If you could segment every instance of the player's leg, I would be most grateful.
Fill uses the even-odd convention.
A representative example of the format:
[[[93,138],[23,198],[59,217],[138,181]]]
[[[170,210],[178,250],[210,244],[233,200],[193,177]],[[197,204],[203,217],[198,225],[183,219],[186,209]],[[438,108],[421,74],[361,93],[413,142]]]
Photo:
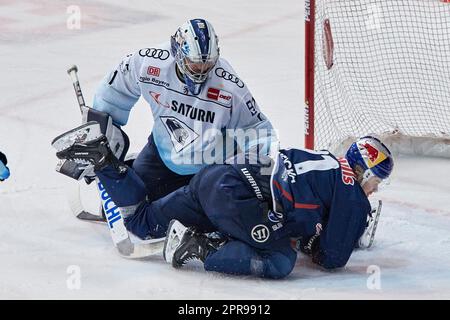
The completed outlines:
[[[187,226],[193,226],[203,232],[218,231],[225,235],[238,239],[258,248],[266,248],[272,242],[277,240],[277,234],[268,230],[275,224],[267,220],[268,209],[266,204],[257,199],[254,193],[232,166],[224,165],[212,165],[204,168],[194,176],[188,185],[179,189],[156,201],[151,202],[147,201],[138,207],[133,216],[127,218],[127,227],[135,234],[142,238],[146,236],[159,237],[164,235],[171,220],[175,219]],[[252,234],[254,227],[265,223],[267,232],[261,239],[255,239]]]
[[[230,241],[216,251],[207,256],[204,263],[205,270],[238,275],[254,275],[259,277],[277,279],[283,278],[290,274],[294,268],[297,256],[296,252],[291,248],[289,239],[286,239],[285,244],[277,246],[276,250],[259,250],[241,241]]]
[[[120,173],[111,166],[108,166],[96,173],[111,198],[121,210],[125,218],[125,223],[128,230],[137,236],[143,239],[150,237],[155,238],[165,237],[168,225],[173,218],[182,221],[190,226],[194,226],[205,232],[209,232],[215,230],[204,213],[202,208],[192,193],[189,185],[180,188],[160,199],[153,201],[149,201],[146,197],[147,190],[142,180],[131,167],[124,173]],[[197,179],[201,179],[200,175]]]
[[[211,232],[216,230],[207,217],[199,203],[191,191],[191,186],[187,185],[178,189],[162,198],[151,202],[145,201],[136,209],[133,215],[129,216],[126,220],[127,229],[141,238],[151,237],[156,238],[165,237],[170,221],[174,219],[182,221],[185,225],[193,226],[198,230],[205,232]]]
[[[178,175],[165,166],[161,158],[157,149],[152,134],[149,138],[147,143],[134,161],[133,164],[133,168],[137,174],[143,181],[147,189],[147,194],[148,200],[152,201],[163,197],[168,194],[189,183],[193,175]]]
[[[97,176],[111,198],[118,207],[121,208],[135,207],[144,201],[146,198],[147,191],[145,185],[141,179],[132,168],[128,167],[125,172],[119,172],[113,165],[109,165],[95,172]]]
[[[182,265],[185,257],[194,256],[204,261],[206,270],[216,271],[231,274],[256,275],[261,277],[278,278],[284,277],[292,271],[296,258],[296,253],[291,247],[289,238],[274,230],[275,223],[268,220],[268,211],[267,204],[257,198],[254,192],[232,166],[226,165],[217,165],[205,168],[191,181],[190,185],[193,195],[197,199],[206,215],[219,232],[228,236],[231,240],[217,250],[206,250],[194,251],[208,243],[202,235],[186,233],[186,243],[177,249],[182,250],[188,250],[187,254],[173,251],[175,259],[179,255],[181,261],[175,261],[175,265]],[[176,247],[180,244],[181,238],[174,242]]]
[[[197,232],[195,228],[185,226],[177,220],[172,220],[169,226],[164,248],[164,259],[178,269],[192,259],[200,259],[204,264],[205,270],[237,275],[252,275],[265,278],[279,279],[288,276],[294,267],[296,259],[296,253],[291,247],[289,237],[279,241],[267,250],[259,250],[239,240],[219,238],[213,238],[207,235]]]
[[[193,180],[190,185],[194,194],[206,215],[219,232],[230,236],[246,243],[253,247],[264,249],[270,247],[272,242],[279,239],[281,232],[275,232],[276,224],[268,219],[269,207],[268,202],[259,200],[255,194],[255,192],[233,166],[227,165],[216,165],[205,168],[200,179]]]

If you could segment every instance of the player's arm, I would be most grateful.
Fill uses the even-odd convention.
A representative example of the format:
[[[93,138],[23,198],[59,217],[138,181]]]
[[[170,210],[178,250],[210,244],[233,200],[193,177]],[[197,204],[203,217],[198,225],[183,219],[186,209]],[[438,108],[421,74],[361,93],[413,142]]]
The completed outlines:
[[[270,154],[270,149],[274,147],[278,151],[278,137],[271,123],[261,111],[257,103],[249,91],[244,88],[245,92],[235,99],[232,109],[231,118],[229,123],[227,129],[235,130],[235,139],[241,150],[248,151],[258,146],[260,154]]]
[[[329,218],[319,236],[314,243],[310,243],[312,257],[314,262],[328,269],[339,268],[345,266],[353,251],[366,226],[367,216],[370,211],[370,204],[363,202],[351,201],[347,201],[344,208],[340,206],[336,206],[330,210]]]
[[[102,81],[95,94],[93,104],[94,109],[105,112],[112,116],[114,122],[119,125],[124,125],[127,123],[130,111],[141,95],[140,88],[138,84],[138,74],[140,66],[139,55],[137,54],[129,54],[121,61],[119,65],[110,72]]]

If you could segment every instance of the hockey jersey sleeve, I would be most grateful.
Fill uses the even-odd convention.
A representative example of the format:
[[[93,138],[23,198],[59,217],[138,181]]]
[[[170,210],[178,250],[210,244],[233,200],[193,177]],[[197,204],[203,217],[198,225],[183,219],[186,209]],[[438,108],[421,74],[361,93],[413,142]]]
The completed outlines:
[[[138,54],[128,54],[120,63],[117,67],[110,72],[102,81],[97,89],[94,97],[93,106],[94,109],[105,112],[112,116],[114,122],[119,125],[126,125],[131,110],[141,95],[141,91],[138,83],[137,76],[140,67],[139,56]]]
[[[235,131],[235,139],[241,150],[247,152],[259,145],[259,150],[264,154],[269,154],[272,148],[278,149],[278,137],[271,123],[261,111],[258,105],[246,86],[245,86],[241,95],[235,101],[232,109],[231,118],[229,123],[227,129],[243,129],[241,130]]]
[[[352,188],[340,184],[341,188],[337,188],[334,197],[327,220],[320,235],[320,241],[318,249],[313,255],[313,261],[327,269],[339,268],[345,266],[351,255],[359,238],[360,238],[366,226],[367,218],[371,208],[368,200],[359,186]]]

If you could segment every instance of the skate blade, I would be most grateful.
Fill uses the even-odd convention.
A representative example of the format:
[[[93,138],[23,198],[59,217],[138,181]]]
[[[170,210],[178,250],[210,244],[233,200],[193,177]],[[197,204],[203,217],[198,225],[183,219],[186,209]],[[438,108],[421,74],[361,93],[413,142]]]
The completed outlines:
[[[163,257],[167,263],[172,264],[172,261],[174,253],[178,247],[187,229],[188,228],[183,225],[177,220],[171,220],[169,224],[163,250]]]

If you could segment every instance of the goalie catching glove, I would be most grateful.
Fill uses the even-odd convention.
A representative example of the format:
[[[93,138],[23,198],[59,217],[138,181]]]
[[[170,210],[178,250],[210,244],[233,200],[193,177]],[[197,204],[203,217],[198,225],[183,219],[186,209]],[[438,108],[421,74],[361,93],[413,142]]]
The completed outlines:
[[[83,171],[85,173],[89,172],[89,176],[93,175],[95,170],[100,170],[111,164],[120,174],[126,172],[127,168],[125,164],[117,158],[111,149],[110,144],[106,136],[102,132],[100,124],[94,121],[91,121],[67,132],[59,136],[53,140],[52,145],[57,151],[56,155],[60,160],[68,161],[75,170]],[[72,176],[73,177],[78,176],[74,170]]]
[[[120,128],[113,124],[111,116],[105,113],[87,107],[83,107],[82,115],[84,124],[57,137],[53,140],[52,145],[57,151],[57,157],[62,160],[57,165],[56,171],[77,180],[85,179],[88,184],[95,178],[94,170],[99,170],[110,164],[114,165],[120,172],[124,166],[120,167],[119,163],[124,160],[129,147],[129,141],[128,137]]]

